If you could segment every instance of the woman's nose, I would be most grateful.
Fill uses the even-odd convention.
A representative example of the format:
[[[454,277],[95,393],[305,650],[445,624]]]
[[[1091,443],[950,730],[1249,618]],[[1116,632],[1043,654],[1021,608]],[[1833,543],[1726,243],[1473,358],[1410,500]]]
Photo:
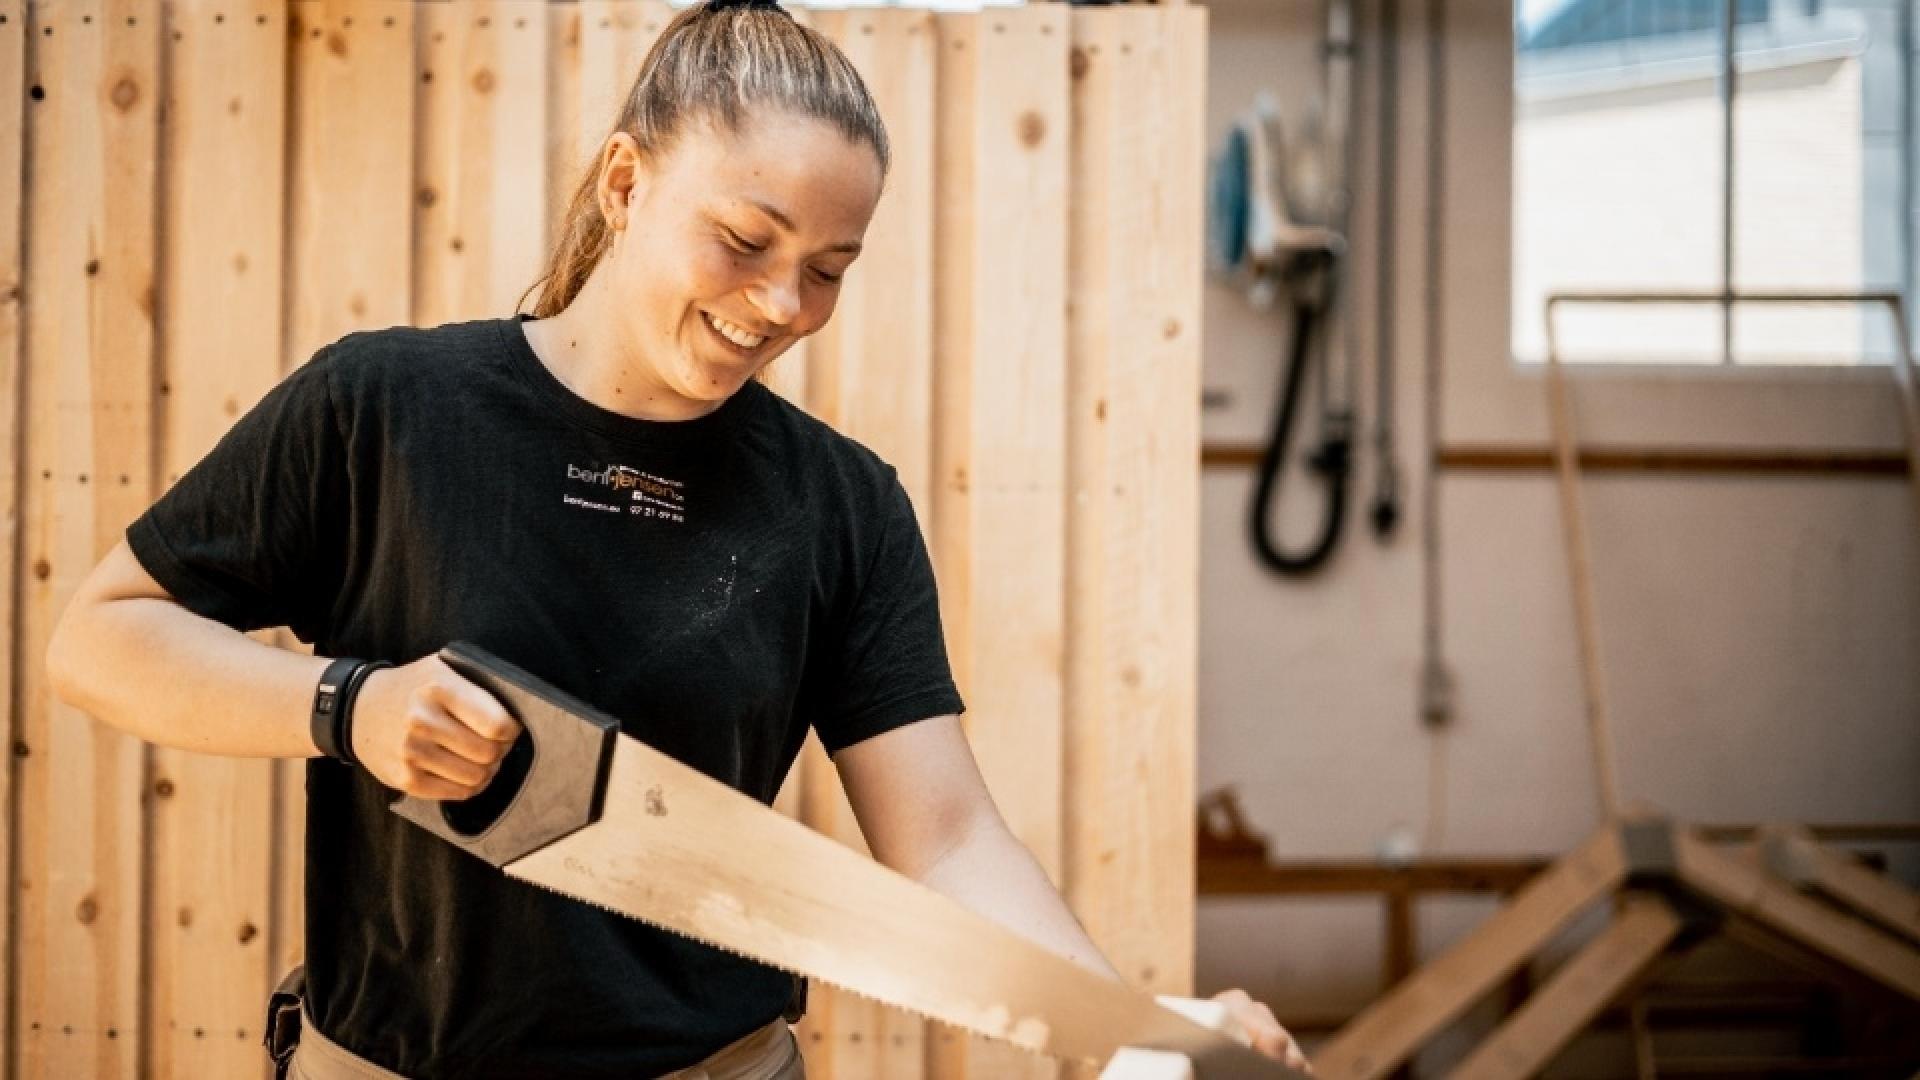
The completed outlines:
[[[748,293],[749,299],[758,312],[770,323],[783,327],[789,325],[798,316],[800,309],[800,299],[797,281],[782,279],[769,279],[755,289],[750,289]]]

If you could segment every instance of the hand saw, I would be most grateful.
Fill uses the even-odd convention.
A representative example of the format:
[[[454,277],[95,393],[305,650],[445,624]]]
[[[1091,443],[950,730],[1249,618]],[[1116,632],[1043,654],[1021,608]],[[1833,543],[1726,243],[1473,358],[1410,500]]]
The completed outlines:
[[[487,791],[461,805],[402,796],[394,812],[517,878],[776,967],[1045,1055],[1100,1065],[1125,1046],[1183,1054],[1203,1080],[1262,1080],[1302,1075],[1162,1006],[1155,999],[1039,946],[923,885],[620,731],[618,720],[469,643],[456,641],[438,654],[453,670],[491,692],[519,721],[533,751],[523,776],[503,768]],[[483,822],[456,808],[481,802],[505,808]]]

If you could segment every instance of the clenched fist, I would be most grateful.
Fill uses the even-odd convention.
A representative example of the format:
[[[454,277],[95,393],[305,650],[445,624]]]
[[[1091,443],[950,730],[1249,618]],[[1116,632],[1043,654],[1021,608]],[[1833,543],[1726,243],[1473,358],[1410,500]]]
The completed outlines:
[[[352,753],[377,780],[400,793],[435,800],[462,801],[487,788],[522,729],[498,699],[445,664],[435,653],[402,666],[379,669],[367,675],[354,704],[351,729]]]

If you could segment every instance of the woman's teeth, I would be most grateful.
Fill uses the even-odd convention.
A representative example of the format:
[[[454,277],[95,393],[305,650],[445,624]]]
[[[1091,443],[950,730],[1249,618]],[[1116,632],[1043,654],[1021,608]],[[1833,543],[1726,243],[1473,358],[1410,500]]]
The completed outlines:
[[[766,336],[755,334],[711,314],[703,312],[710,324],[726,339],[743,348],[753,349],[766,340]]]

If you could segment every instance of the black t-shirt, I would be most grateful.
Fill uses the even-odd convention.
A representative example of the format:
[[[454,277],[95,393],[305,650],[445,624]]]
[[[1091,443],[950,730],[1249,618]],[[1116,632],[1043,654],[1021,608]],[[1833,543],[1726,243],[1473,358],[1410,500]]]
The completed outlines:
[[[931,565],[907,495],[889,464],[752,381],[707,416],[680,422],[649,422],[604,409],[570,391],[538,360],[519,324],[526,316],[349,333],[283,380],[126,532],[132,552],[186,608],[240,630],[286,625],[321,653],[410,662],[458,638],[471,641],[622,719],[623,731],[767,803],[772,801],[811,724],[830,752],[912,721],[962,711],[943,642]],[[794,986],[785,973],[512,879],[389,812],[395,794],[363,770],[316,758],[307,763],[306,911],[309,1005],[320,1031],[364,1057],[409,1076],[645,1076],[685,1067],[781,1013]]]

